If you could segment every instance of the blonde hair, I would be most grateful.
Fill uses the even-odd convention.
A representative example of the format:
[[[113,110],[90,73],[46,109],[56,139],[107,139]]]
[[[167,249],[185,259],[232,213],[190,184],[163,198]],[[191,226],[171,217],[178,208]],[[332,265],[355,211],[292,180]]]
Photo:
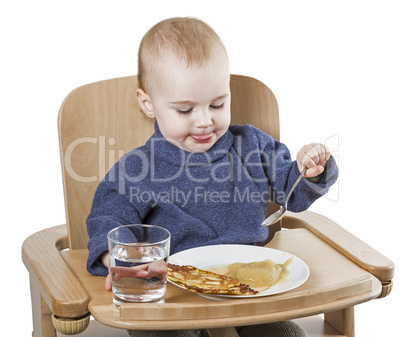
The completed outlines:
[[[226,52],[226,50],[221,40],[215,31],[207,23],[195,18],[185,18],[177,17],[164,20],[153,26],[144,36],[141,42],[138,54],[138,87],[146,91],[148,82],[146,78],[157,60],[166,55],[175,55],[178,59],[187,63],[187,66],[201,66],[211,58],[211,54],[215,47],[220,46]]]

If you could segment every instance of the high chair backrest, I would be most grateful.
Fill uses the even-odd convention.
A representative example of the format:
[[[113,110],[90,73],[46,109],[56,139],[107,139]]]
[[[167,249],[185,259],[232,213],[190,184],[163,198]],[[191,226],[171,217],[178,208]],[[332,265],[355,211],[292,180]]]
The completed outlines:
[[[60,109],[58,122],[67,225],[68,229],[70,249],[87,248],[88,237],[86,229],[86,220],[91,208],[93,196],[98,185],[108,171],[121,156],[132,149],[144,144],[153,133],[154,120],[148,118],[140,109],[136,99],[137,77],[132,76],[97,82],[82,86],[72,91],[65,99]],[[279,140],[279,117],[277,101],[270,89],[261,82],[253,78],[236,75],[231,75],[231,104],[232,124],[251,124],[255,126]]]

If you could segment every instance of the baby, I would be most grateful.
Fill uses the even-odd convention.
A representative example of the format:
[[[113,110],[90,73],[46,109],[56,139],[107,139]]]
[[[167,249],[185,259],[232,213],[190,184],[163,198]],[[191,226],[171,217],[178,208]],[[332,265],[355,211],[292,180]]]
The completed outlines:
[[[142,41],[139,49],[137,98],[141,108],[148,117],[155,119],[155,132],[146,144],[126,154],[108,173],[97,189],[87,224],[89,236],[89,254],[87,268],[92,274],[107,276],[109,263],[107,240],[108,231],[120,225],[144,223],[161,226],[171,231],[171,254],[198,246],[218,244],[254,244],[265,241],[269,229],[261,227],[269,200],[282,205],[286,195],[302,170],[307,168],[304,178],[295,190],[288,204],[288,209],[296,212],[305,210],[317,199],[324,194],[337,179],[337,167],[328,149],[323,144],[310,144],[303,147],[293,162],[286,146],[251,125],[230,126],[230,73],[228,57],[224,45],[213,29],[199,19],[185,18],[173,18],[158,23],[147,32]],[[153,270],[141,270],[141,276],[152,275]],[[104,283],[107,289],[111,288],[109,275]]]

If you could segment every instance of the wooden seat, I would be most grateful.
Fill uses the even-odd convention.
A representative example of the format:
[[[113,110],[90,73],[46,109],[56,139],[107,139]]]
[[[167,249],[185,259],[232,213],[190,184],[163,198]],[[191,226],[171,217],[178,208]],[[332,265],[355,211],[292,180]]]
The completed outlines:
[[[134,76],[93,83],[77,88],[67,96],[61,107],[59,115],[59,130],[67,224],[49,228],[34,234],[25,240],[23,247],[23,260],[30,274],[34,336],[56,336],[55,326],[64,333],[79,333],[85,330],[91,316],[100,324],[119,329],[174,329],[207,328],[211,335],[218,334],[221,328],[294,319],[314,336],[354,336],[354,306],[363,302],[388,295],[392,287],[394,263],[327,218],[313,212],[291,213],[270,230],[267,246],[292,253],[304,260],[310,268],[310,277],[302,286],[282,294],[265,297],[218,302],[209,300],[168,284],[166,304],[124,304],[119,312],[113,305],[111,293],[104,290],[104,278],[91,275],[85,270],[88,238],[85,222],[97,186],[112,165],[126,152],[145,143],[153,132],[153,122],[140,111],[135,94],[137,82]],[[257,80],[245,76],[231,75],[232,124],[252,124],[279,140],[279,118],[277,102],[269,88]],[[324,320],[313,315],[324,314]],[[268,212],[278,207],[272,204]]]

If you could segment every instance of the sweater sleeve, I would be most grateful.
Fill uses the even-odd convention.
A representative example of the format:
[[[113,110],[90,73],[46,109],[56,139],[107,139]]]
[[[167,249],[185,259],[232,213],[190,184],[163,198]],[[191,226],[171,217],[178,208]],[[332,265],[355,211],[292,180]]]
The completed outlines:
[[[327,162],[326,166],[321,178],[318,182],[312,182],[307,178],[303,178],[290,197],[288,204],[288,210],[295,212],[300,212],[308,209],[315,201],[328,192],[330,187],[336,182],[338,175],[338,168],[334,159],[331,155],[330,158]],[[293,161],[289,176],[285,188],[285,193],[283,193],[279,204],[283,205],[286,197],[288,193],[300,174],[296,161]]]
[[[132,204],[126,194],[120,192],[114,183],[107,181],[107,177],[100,183],[95,194],[90,214],[87,219],[87,229],[89,237],[88,250],[89,248],[89,254],[87,262],[87,271],[94,275],[105,276],[108,274],[108,269],[101,261],[100,257],[102,253],[108,250],[107,233],[112,229],[119,226],[129,224],[138,224],[142,222],[137,211]]]
[[[270,136],[257,129],[256,130],[261,150],[261,159],[271,192],[272,200],[279,205],[283,205],[287,195],[300,174],[295,160],[292,160],[290,152],[286,145],[274,139]],[[307,178],[303,178],[289,199],[288,205],[288,209],[295,212],[300,212],[309,208],[312,203],[325,194],[336,181],[338,176],[338,168],[332,155],[327,163],[321,178],[317,183],[311,181]]]

